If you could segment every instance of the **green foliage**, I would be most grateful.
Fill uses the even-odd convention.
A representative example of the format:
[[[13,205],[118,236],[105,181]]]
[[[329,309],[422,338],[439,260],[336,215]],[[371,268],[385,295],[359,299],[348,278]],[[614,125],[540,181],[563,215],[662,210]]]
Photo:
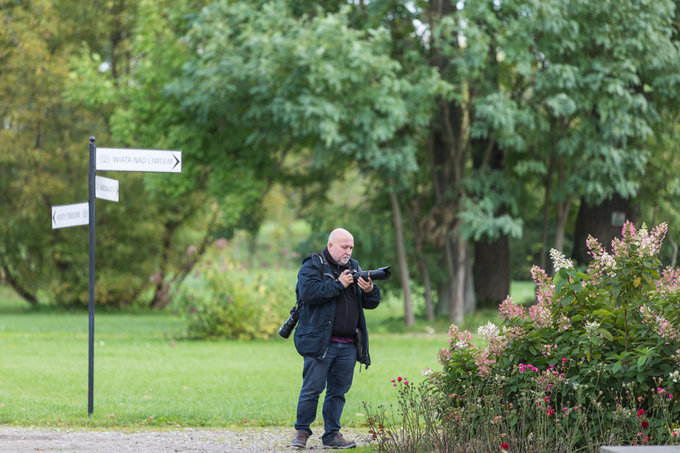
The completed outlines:
[[[268,339],[275,334],[287,316],[287,311],[295,304],[294,291],[287,275],[265,269],[249,270],[233,260],[222,246],[227,244],[225,240],[221,240],[216,247],[184,282],[177,294],[173,296],[173,304],[187,319],[187,336],[193,338]]]
[[[191,265],[185,250],[220,231],[231,238],[237,228],[247,230],[254,242],[267,214],[263,195],[282,186],[295,188],[301,213],[317,232],[341,223],[357,232],[370,263],[394,262],[394,235],[386,193],[397,193],[406,219],[405,242],[411,258],[417,248],[430,264],[434,288],[446,286],[442,237],[451,234],[453,222],[461,221],[461,234],[471,242],[509,234],[537,244],[541,203],[550,203],[547,218],[554,217],[554,204],[580,198],[595,202],[615,193],[641,197],[643,215],[649,220],[677,218],[676,146],[679,64],[674,2],[521,0],[447,3],[443,11],[430,1],[313,2],[291,1],[124,0],[93,5],[70,1],[35,0],[2,4],[0,38],[0,219],[0,263],[8,280],[28,299],[80,305],[86,300],[84,230],[50,231],[45,224],[50,205],[82,201],[85,196],[85,142],[93,134],[99,146],[183,149],[185,158],[183,175],[127,175],[120,180],[123,200],[117,207],[99,203],[97,302],[121,306],[152,292],[149,277],[158,271],[167,281]],[[349,193],[338,194],[331,182],[362,172],[365,179]],[[433,160],[433,137],[445,130],[446,151]],[[220,206],[219,219],[209,223],[212,204],[213,198]],[[439,121],[445,105],[450,122]]]
[[[0,35],[2,77],[4,107],[0,112],[4,126],[0,131],[0,218],[0,263],[7,281],[29,302],[81,306],[88,302],[87,272],[88,266],[87,228],[50,230],[50,206],[87,201],[88,137],[95,135],[99,146],[122,146],[124,140],[135,134],[121,128],[115,112],[132,99],[154,111],[147,118],[139,114],[132,120],[144,125],[169,110],[156,108],[160,102],[146,87],[159,82],[163,72],[153,73],[154,79],[146,85],[127,83],[132,63],[128,57],[139,52],[129,37],[137,27],[142,30],[157,17],[149,2],[117,2],[101,6],[96,27],[82,26],[95,15],[92,6],[63,2],[56,8],[53,1],[12,2],[1,10],[6,24]],[[120,174],[121,203],[97,202],[95,300],[97,304],[118,307],[138,302],[148,295],[152,275],[168,266],[175,271],[186,262],[184,251],[196,236],[187,219],[200,229],[205,215],[205,198],[195,190],[179,199],[177,187],[182,185],[160,175]],[[137,140],[135,144],[158,148],[168,147],[171,141],[158,136],[155,142]],[[168,40],[162,40],[166,47],[156,46],[166,55],[165,66],[179,57],[168,49]],[[108,132],[112,123],[116,138]],[[168,244],[176,250],[167,251]]]
[[[193,25],[187,40],[195,56],[185,64],[183,78],[168,86],[168,92],[180,99],[185,110],[211,128],[219,139],[200,150],[202,160],[212,162],[215,181],[214,192],[221,194],[228,190],[250,193],[250,187],[260,190],[268,182],[282,177],[284,159],[289,152],[300,153],[309,148],[314,167],[339,170],[347,167],[356,160],[365,167],[395,171],[415,168],[413,145],[385,151],[381,146],[394,138],[396,131],[412,122],[426,123],[428,117],[418,114],[424,95],[437,86],[435,73],[424,74],[418,85],[400,76],[400,64],[388,57],[389,35],[385,29],[356,30],[348,26],[348,9],[323,15],[294,17],[285,1],[255,3],[218,1],[207,7]],[[231,180],[232,188],[222,186],[224,180]],[[239,178],[232,177],[238,170]]]
[[[494,240],[501,235],[517,238],[523,237],[523,222],[518,215],[518,209],[509,180],[504,177],[502,171],[493,171],[487,168],[482,168],[463,182],[469,197],[463,200],[461,212],[459,216],[463,221],[462,226],[462,234],[467,240],[478,241],[483,239]],[[498,215],[504,210],[510,212]]]
[[[3,125],[0,129],[0,265],[6,279],[25,300],[32,303],[49,302],[77,305],[87,301],[87,229],[77,228],[67,232],[50,229],[50,206],[87,201],[88,138],[94,132],[106,138],[105,128],[100,116],[80,104],[68,102],[60,95],[68,79],[68,61],[75,47],[71,30],[84,28],[77,21],[83,8],[58,8],[50,1],[28,2],[10,2],[2,7],[3,25],[0,36],[0,96],[3,100],[0,116]],[[144,262],[136,259],[130,270],[134,274]],[[90,39],[84,30],[79,38]],[[143,242],[149,239],[141,232]],[[128,289],[134,287],[127,281]]]
[[[675,6],[672,0],[641,4],[633,1],[597,3],[575,2],[531,2],[532,18],[526,24],[538,38],[534,88],[537,109],[544,117],[540,123],[551,126],[537,152],[546,156],[545,148],[565,158],[565,177],[559,184],[567,184],[554,193],[558,199],[576,191],[589,202],[596,203],[606,198],[614,191],[625,197],[634,196],[649,155],[643,144],[651,136],[653,127],[660,119],[659,112],[665,108],[669,89],[677,83],[678,52],[669,30],[667,18],[673,14]],[[581,165],[577,155],[587,160],[588,165]]]
[[[579,272],[558,252],[552,251],[557,274],[552,279],[538,267],[531,270],[537,285],[537,303],[527,309],[514,304],[509,297],[499,308],[502,329],[490,322],[478,331],[487,342],[486,348],[477,348],[470,333],[451,326],[449,346],[440,353],[443,371],[434,374],[412,400],[423,399],[414,408],[401,404],[408,417],[425,417],[426,408],[440,415],[436,421],[441,429],[434,429],[423,442],[464,442],[491,451],[503,443],[509,443],[512,451],[572,451],[576,448],[594,452],[602,444],[667,444],[680,441],[680,404],[676,401],[680,390],[680,272],[669,268],[661,273],[658,255],[667,227],[663,224],[649,232],[643,227],[638,232],[630,222],[623,227],[622,239],[616,239],[608,253],[592,236],[588,242],[593,259],[586,272]],[[403,391],[402,397],[409,397],[411,389]]]

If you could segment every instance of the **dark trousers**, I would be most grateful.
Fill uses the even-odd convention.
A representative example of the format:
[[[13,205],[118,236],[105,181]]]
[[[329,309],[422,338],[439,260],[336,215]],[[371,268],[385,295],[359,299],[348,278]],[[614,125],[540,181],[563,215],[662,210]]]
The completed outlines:
[[[326,390],[322,411],[325,431],[321,439],[324,443],[332,439],[335,433],[341,430],[340,420],[345,402],[345,395],[351,387],[356,359],[356,349],[353,343],[346,344],[331,342],[324,358],[320,360],[304,356],[303,381],[297,407],[297,418],[295,426],[296,430],[303,430],[312,433],[310,426],[316,417],[319,396],[325,387]]]

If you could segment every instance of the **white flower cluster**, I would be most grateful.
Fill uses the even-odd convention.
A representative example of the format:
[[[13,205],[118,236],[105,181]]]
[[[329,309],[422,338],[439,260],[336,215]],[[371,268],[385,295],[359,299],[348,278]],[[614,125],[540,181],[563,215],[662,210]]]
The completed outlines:
[[[616,262],[613,256],[604,251],[600,257],[603,268],[607,273],[610,277],[614,277],[616,275],[615,271],[616,267]]]
[[[587,322],[585,325],[585,330],[590,334],[591,334],[595,333],[600,326],[601,324],[597,322]]]
[[[499,328],[490,321],[486,324],[488,325],[478,327],[478,334],[483,338],[487,340],[493,339],[499,337]]]
[[[669,374],[669,376],[674,383],[676,383],[680,382],[680,371],[677,370],[672,373]]]
[[[560,269],[568,269],[574,267],[573,262],[565,257],[561,252],[553,248],[552,247],[549,253],[555,269],[555,272],[559,272]]]

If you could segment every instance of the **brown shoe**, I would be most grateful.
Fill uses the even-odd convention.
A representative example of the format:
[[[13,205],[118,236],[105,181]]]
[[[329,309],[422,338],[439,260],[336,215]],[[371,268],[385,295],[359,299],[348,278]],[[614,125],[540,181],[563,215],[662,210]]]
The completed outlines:
[[[303,430],[298,430],[297,429],[296,434],[291,443],[291,446],[297,448],[302,449],[306,448],[306,442],[310,435],[309,433]]]
[[[347,449],[356,447],[356,443],[352,441],[346,441],[342,435],[339,431],[330,441],[324,443],[324,449]]]

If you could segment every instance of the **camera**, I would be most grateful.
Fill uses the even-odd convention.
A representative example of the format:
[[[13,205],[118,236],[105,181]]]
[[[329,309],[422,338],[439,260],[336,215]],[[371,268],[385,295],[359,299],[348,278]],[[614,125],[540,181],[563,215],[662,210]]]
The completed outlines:
[[[359,278],[364,278],[362,279],[367,280],[370,278],[374,280],[383,280],[390,279],[391,273],[390,266],[385,266],[387,267],[382,267],[376,270],[372,270],[362,271],[352,270],[351,274],[353,277],[355,284]]]
[[[289,338],[289,337],[296,325],[298,321],[299,317],[299,306],[296,304],[290,311],[290,315],[278,331],[279,335],[284,338]]]

